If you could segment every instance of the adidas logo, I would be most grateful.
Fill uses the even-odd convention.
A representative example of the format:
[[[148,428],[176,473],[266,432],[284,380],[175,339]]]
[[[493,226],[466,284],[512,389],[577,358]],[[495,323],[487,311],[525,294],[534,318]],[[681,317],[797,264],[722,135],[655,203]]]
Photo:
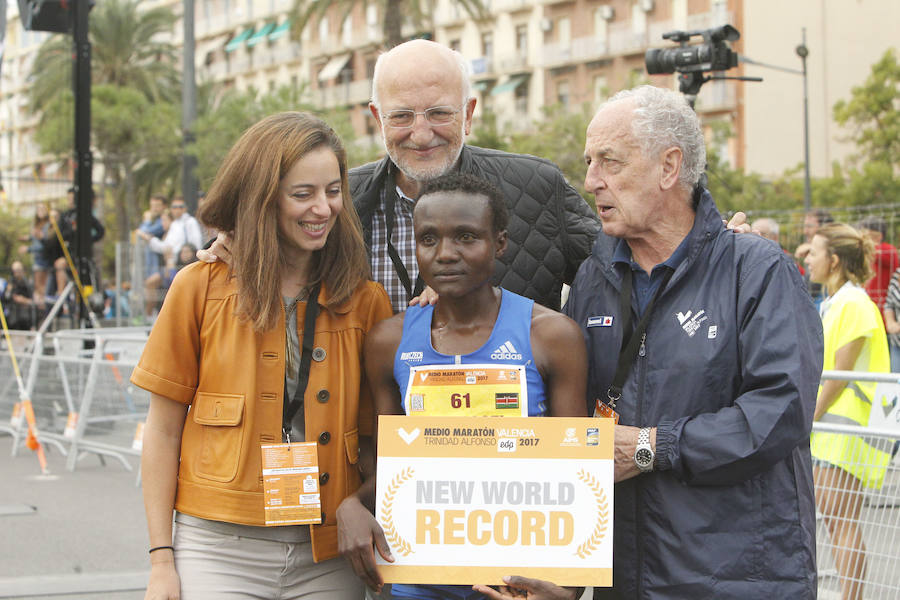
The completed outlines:
[[[522,360],[523,356],[515,348],[511,342],[507,340],[507,341],[495,350],[490,356],[491,359],[496,360]]]

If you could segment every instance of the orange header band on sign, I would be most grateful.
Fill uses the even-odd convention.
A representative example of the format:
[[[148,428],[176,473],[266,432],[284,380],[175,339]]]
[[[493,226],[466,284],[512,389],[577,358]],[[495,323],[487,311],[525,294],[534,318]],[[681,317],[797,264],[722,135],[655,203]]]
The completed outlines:
[[[612,419],[566,418],[568,428],[560,435],[556,418],[490,417],[424,417],[385,415],[379,418],[379,456],[410,457],[447,457],[447,448],[452,448],[455,456],[492,458],[498,456],[498,447],[506,440],[514,440],[514,450],[508,458],[519,459],[547,458],[548,454],[560,458],[579,458],[612,459],[614,423]]]

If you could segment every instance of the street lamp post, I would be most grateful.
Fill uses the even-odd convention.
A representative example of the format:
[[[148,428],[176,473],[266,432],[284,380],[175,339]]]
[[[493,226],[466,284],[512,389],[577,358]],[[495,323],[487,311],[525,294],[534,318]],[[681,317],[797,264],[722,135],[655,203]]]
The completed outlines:
[[[189,153],[189,146],[195,141],[194,126],[197,114],[196,101],[195,58],[195,31],[194,24],[195,5],[194,0],[183,0],[183,27],[184,41],[183,45],[182,102],[183,151],[182,166],[182,192],[190,213],[196,215],[197,211],[197,183],[195,171],[197,163],[196,157]]]
[[[807,67],[807,57],[809,53],[806,43],[806,28],[802,29],[802,43],[796,47],[796,53],[801,58],[802,64],[803,90],[804,141],[804,208],[807,213],[811,210],[810,164],[809,163],[809,127],[808,104]]]

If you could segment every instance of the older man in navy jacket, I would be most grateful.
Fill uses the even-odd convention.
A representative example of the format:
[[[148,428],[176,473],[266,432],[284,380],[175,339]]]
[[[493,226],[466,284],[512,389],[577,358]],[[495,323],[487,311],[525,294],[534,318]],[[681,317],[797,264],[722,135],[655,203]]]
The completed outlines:
[[[565,310],[584,330],[589,352],[589,402],[596,411],[617,417],[615,459],[614,589],[595,589],[595,598],[735,598],[816,598],[815,514],[809,438],[823,355],[821,323],[794,264],[778,247],[758,236],[736,235],[725,229],[710,194],[698,185],[706,159],[700,122],[679,94],[647,86],[617,94],[599,110],[588,128],[585,155],[588,166],[585,188],[594,194],[603,230],[577,275]]]

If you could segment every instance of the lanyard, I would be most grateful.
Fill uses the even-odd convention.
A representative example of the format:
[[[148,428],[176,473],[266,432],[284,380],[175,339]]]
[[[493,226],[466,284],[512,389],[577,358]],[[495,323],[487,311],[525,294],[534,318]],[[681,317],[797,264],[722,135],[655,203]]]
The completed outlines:
[[[632,268],[628,267],[623,277],[622,287],[620,291],[619,314],[623,321],[623,338],[615,374],[607,393],[610,408],[615,409],[616,402],[621,398],[622,389],[629,372],[637,355],[638,349],[646,337],[645,331],[651,314],[657,300],[664,290],[674,271],[668,268],[656,292],[646,307],[642,316],[634,330],[628,335],[632,320],[631,301],[633,278]]]
[[[407,294],[407,301],[420,294],[424,288],[424,283],[421,276],[417,276],[414,288],[408,272],[391,240],[394,226],[395,212],[395,194],[385,188],[385,217],[386,239],[387,250],[396,272],[401,281]]]
[[[298,381],[292,402],[287,401],[287,389],[285,385],[285,396],[283,404],[283,430],[289,442],[292,429],[292,420],[302,405],[305,392],[308,384],[315,331],[315,322],[319,311],[318,298],[321,284],[317,283],[310,291],[305,314],[301,356],[298,374]]]

